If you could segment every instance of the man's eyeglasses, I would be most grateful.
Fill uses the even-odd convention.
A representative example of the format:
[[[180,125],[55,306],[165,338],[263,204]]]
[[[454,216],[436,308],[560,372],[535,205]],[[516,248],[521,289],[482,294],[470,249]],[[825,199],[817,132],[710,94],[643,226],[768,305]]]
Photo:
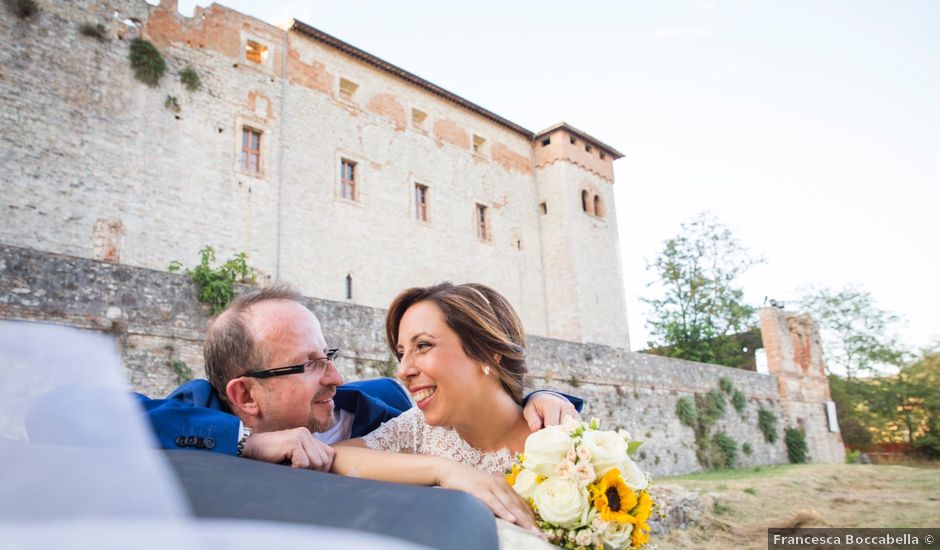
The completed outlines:
[[[317,370],[324,369],[335,360],[339,353],[340,348],[333,348],[327,350],[325,357],[309,360],[304,363],[296,365],[251,372],[245,374],[242,376],[257,378],[266,378],[303,373],[308,369],[313,370]]]

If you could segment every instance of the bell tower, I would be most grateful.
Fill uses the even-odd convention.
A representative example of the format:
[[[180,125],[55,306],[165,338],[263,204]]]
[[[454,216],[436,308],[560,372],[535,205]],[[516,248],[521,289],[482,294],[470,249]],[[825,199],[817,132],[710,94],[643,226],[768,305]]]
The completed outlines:
[[[613,161],[623,157],[618,151],[564,122],[537,133],[534,140],[535,174],[538,192],[539,224],[541,239],[547,319],[545,332],[551,337],[597,343],[629,349],[629,334],[627,325],[622,271],[613,188]]]

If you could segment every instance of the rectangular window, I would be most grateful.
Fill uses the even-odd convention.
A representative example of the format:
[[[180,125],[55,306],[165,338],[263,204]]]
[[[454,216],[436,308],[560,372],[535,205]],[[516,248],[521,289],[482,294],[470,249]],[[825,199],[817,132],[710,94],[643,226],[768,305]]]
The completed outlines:
[[[340,194],[341,198],[354,201],[357,200],[357,190],[356,163],[346,159],[342,159],[341,164],[341,185]]]
[[[550,145],[551,141],[551,138],[549,137],[545,137],[541,142],[542,147]]]
[[[486,206],[479,204],[476,205],[475,221],[476,229],[478,238],[484,241],[490,241],[490,234],[488,210]]]
[[[267,46],[253,40],[246,40],[246,47],[245,56],[248,61],[259,64],[263,64],[267,57]]]
[[[483,147],[486,140],[482,137],[477,135],[473,135],[473,152],[479,154],[483,154]]]
[[[261,172],[260,153],[260,147],[261,131],[246,127],[242,127],[241,169],[245,172],[251,174],[258,174]]]
[[[428,203],[428,186],[420,184],[415,184],[415,216],[418,221],[429,222]]]
[[[413,107],[412,112],[412,126],[416,129],[423,130],[425,126],[425,122],[427,117],[427,113]]]
[[[351,100],[358,89],[359,85],[352,81],[344,78],[340,78],[340,97],[347,100]]]

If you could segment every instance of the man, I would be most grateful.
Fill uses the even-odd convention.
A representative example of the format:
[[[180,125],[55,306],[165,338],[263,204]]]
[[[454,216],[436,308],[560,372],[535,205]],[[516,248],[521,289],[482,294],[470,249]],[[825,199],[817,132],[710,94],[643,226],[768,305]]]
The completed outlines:
[[[208,381],[198,379],[180,387],[164,400],[154,400],[138,395],[164,448],[198,448],[276,463],[289,463],[295,467],[329,471],[334,454],[329,444],[365,434],[412,406],[405,391],[389,378],[345,384],[333,361],[338,351],[328,348],[316,316],[300,303],[300,295],[284,286],[253,291],[235,299],[212,323],[207,333],[204,351]],[[544,392],[531,395],[524,412],[532,430],[555,423],[581,406],[581,399],[571,398],[575,406],[554,393]]]

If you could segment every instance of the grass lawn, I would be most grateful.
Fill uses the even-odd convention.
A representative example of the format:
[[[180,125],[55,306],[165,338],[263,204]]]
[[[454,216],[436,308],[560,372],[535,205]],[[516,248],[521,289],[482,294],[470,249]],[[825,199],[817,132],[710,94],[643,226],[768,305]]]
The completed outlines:
[[[767,548],[766,529],[775,527],[940,527],[940,468],[887,465],[814,465],[786,465],[737,470],[728,470],[657,479],[655,483],[678,485],[702,493],[706,506],[703,521],[696,527],[654,540],[659,549],[698,548],[708,549],[729,548]]]

